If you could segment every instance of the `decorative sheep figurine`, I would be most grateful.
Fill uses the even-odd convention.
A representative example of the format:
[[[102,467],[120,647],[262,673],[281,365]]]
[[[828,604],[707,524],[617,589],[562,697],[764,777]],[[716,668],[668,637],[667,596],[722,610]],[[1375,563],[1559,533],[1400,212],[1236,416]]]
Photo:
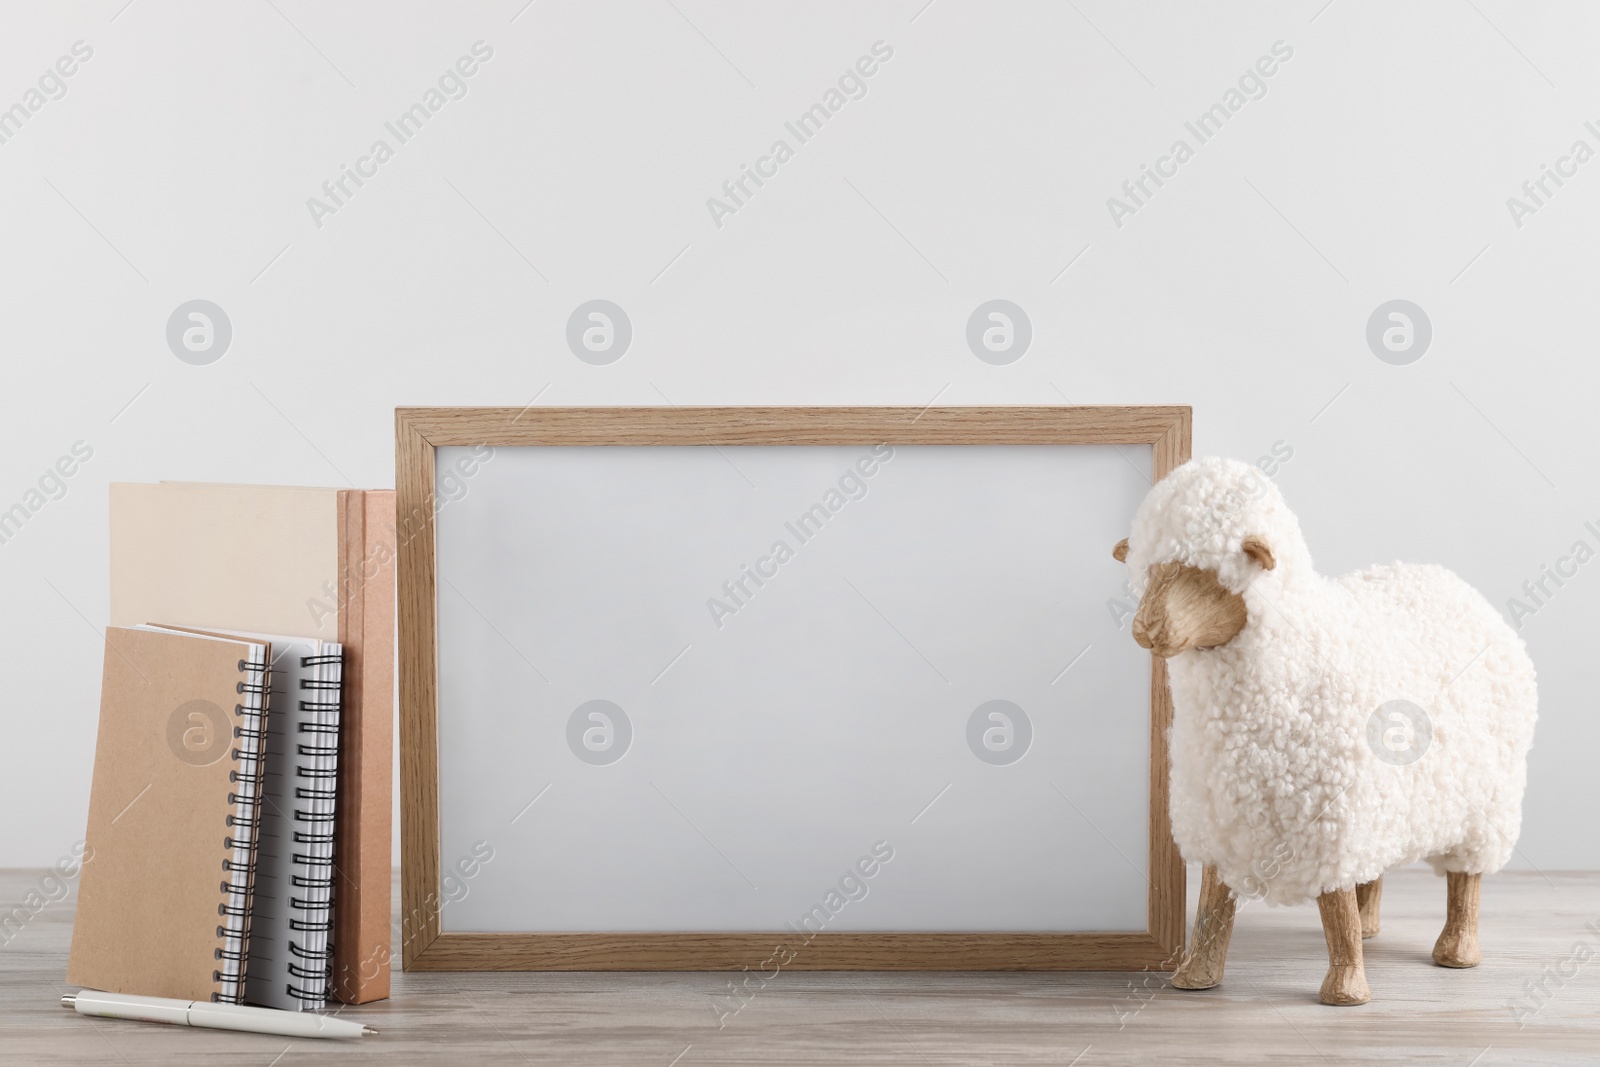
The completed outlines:
[[[1471,968],[1481,960],[1477,937],[1480,878],[1507,863],[1519,832],[1528,753],[1536,719],[1535,671],[1522,642],[1482,595],[1443,567],[1394,563],[1331,579],[1316,573],[1298,523],[1274,485],[1245,463],[1209,457],[1184,463],[1152,488],[1115,556],[1145,588],[1132,625],[1135,641],[1167,660],[1174,711],[1171,745],[1171,831],[1185,859],[1205,864],[1192,945],[1171,979],[1178,989],[1206,989],[1221,983],[1237,899],[1243,894],[1281,905],[1317,899],[1331,960],[1319,994],[1324,1004],[1353,1005],[1369,1001],[1361,941],[1377,933],[1382,872],[1424,858],[1447,879],[1447,918],[1432,959],[1444,967]]]

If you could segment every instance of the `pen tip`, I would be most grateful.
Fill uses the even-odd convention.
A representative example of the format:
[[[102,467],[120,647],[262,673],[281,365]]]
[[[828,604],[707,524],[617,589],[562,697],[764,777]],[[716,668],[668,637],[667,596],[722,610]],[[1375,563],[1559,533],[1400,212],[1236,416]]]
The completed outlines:
[[[61,1002],[62,1006],[72,1008],[75,1004],[75,994],[64,994],[61,998]]]
[[[372,1027],[363,1025],[362,1030],[363,1036],[370,1034],[372,1035],[376,1035],[380,1032]]]

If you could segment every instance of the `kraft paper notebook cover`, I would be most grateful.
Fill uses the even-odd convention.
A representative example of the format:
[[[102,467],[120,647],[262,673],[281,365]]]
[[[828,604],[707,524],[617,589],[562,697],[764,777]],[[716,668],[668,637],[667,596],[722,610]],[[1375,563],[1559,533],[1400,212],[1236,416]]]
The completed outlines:
[[[262,643],[113,627],[107,629],[100,713],[85,851],[92,859],[83,866],[67,976],[70,983],[107,991],[195,1000],[239,1001],[248,947],[265,689],[270,648]]]
[[[395,520],[393,491],[169,482],[111,485],[111,623],[121,626],[153,621],[173,626],[295,634],[343,644],[344,682],[334,856],[333,973],[335,996],[352,1004],[389,996],[392,849],[393,667]]]

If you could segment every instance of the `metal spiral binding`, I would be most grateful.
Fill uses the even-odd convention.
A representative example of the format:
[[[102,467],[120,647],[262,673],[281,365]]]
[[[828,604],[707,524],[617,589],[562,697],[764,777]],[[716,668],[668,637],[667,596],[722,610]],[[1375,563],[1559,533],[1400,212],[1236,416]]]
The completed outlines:
[[[297,754],[314,762],[297,766],[295,776],[308,782],[294,788],[295,799],[309,802],[306,808],[294,809],[295,821],[313,829],[293,831],[293,841],[306,849],[292,853],[294,862],[309,873],[290,875],[290,886],[308,891],[305,897],[289,895],[289,906],[299,914],[289,916],[290,930],[326,936],[332,929],[334,814],[328,810],[335,803],[342,686],[342,654],[329,654],[301,657],[303,668],[323,668],[315,673],[323,676],[301,679],[301,690],[312,698],[298,701],[300,711],[311,713],[298,727]],[[291,938],[288,942],[290,976],[296,980],[286,984],[287,993],[317,1008],[326,1000],[332,980],[332,946],[323,939],[326,947],[316,951]]]
[[[300,949],[298,945],[291,941],[290,946],[290,953],[299,959],[308,961],[309,966],[304,966],[293,961],[288,963],[288,970],[292,977],[304,979],[320,980],[324,983],[331,982],[332,974],[332,945],[321,952],[310,952]],[[294,988],[291,984],[290,989],[292,996]]]
[[[231,731],[238,744],[229,751],[235,766],[230,770],[229,781],[237,787],[228,794],[229,807],[223,844],[227,852],[221,867],[228,877],[218,885],[224,899],[218,906],[218,913],[225,921],[216,928],[222,944],[215,949],[215,958],[224,965],[213,971],[213,979],[221,988],[211,994],[211,1001],[242,1004],[250,930],[250,903],[255,867],[256,835],[264,740],[264,720],[270,668],[265,661],[238,660],[238,670],[247,677],[236,684],[236,692],[245,698],[233,708],[238,721]]]
[[[287,968],[291,975],[298,978],[313,978],[322,977],[331,979],[331,948],[320,952],[307,952],[291,942],[290,949],[291,955],[300,960],[307,961],[310,966],[302,965],[291,960]]]

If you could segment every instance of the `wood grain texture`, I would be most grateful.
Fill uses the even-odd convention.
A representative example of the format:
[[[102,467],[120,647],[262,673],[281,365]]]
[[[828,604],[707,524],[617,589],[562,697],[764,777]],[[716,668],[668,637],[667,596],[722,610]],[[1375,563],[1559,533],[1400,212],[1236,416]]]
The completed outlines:
[[[1332,1006],[1354,1006],[1367,1003],[1372,997],[1364,970],[1361,922],[1354,889],[1325,892],[1318,896],[1318,905],[1329,955],[1329,968],[1318,994],[1323,1003]]]
[[[1170,949],[1146,933],[821,933],[807,942],[786,931],[751,933],[441,933],[411,969],[434,970],[759,970],[780,945],[796,954],[783,970],[1090,970],[1165,969]]]
[[[402,833],[402,958],[407,970],[539,969],[566,970],[740,969],[760,965],[781,935],[773,933],[441,933],[440,917],[436,582],[434,531],[434,449],[447,446],[826,445],[887,443],[904,445],[1149,444],[1153,453],[1152,483],[1189,458],[1191,415],[1188,407],[1078,407],[973,408],[402,408],[396,410],[396,480],[400,533],[398,568]],[[1163,662],[1152,659],[1147,930],[1107,933],[940,933],[822,934],[807,943],[794,969],[1114,969],[1170,967],[1183,947],[1184,868],[1169,830],[1167,733],[1173,716]]]
[[[1475,968],[1482,959],[1478,938],[1481,875],[1452,872],[1447,875],[1447,912],[1445,924],[1432,952],[1433,961],[1444,968]]]
[[[1169,949],[1169,955],[1175,959],[1184,949],[1185,934],[1181,909],[1173,910],[1165,902],[1185,897],[1185,866],[1170,830],[1170,757],[1168,740],[1173,720],[1173,707],[1164,658],[1151,654],[1151,688],[1149,876],[1153,889],[1149,905],[1149,933]],[[1153,443],[1153,481],[1158,481],[1191,458],[1191,410],[1185,407],[1175,409],[1167,429]]]
[[[1382,888],[1382,876],[1370,882],[1361,884],[1356,887],[1357,901],[1361,919],[1363,940],[1377,936],[1381,927],[1380,917]]]
[[[410,967],[437,937],[440,929],[440,890],[438,812],[436,600],[434,534],[434,446],[398,411],[396,420],[397,662],[399,690],[401,805],[402,917],[398,933],[403,966]]]
[[[1190,412],[1188,407],[1019,406],[1015,407],[645,407],[623,408],[401,408],[396,410],[397,426],[412,430],[434,446],[507,445],[727,445],[940,444],[1157,444],[1156,470],[1164,475],[1174,455],[1188,456]]]
[[[1208,865],[1203,868],[1201,887],[1194,920],[1194,931],[1182,959],[1171,978],[1173,987],[1188,990],[1205,990],[1218,986],[1223,980],[1238,901],[1232,890],[1220,881],[1216,868]]]
[[[381,1031],[358,1042],[320,1042],[79,1017],[59,1006],[74,899],[48,904],[0,938],[0,1059],[6,1063],[85,1067],[182,1067],[217,1064],[402,1064],[408,1067],[526,1067],[531,1064],[704,1067],[708,1065],[1014,1067],[1049,1064],[1088,1067],[1281,1067],[1287,1064],[1436,1064],[1442,1067],[1503,1067],[1525,1064],[1592,1067],[1600,1040],[1600,986],[1587,963],[1573,978],[1551,981],[1547,975],[1566,970],[1576,943],[1600,946],[1600,936],[1584,926],[1600,917],[1600,873],[1506,872],[1482,879],[1484,964],[1471,972],[1436,967],[1427,955],[1445,912],[1445,883],[1425,868],[1407,868],[1386,875],[1384,935],[1365,945],[1366,969],[1376,997],[1367,1007],[1343,1012],[1319,1004],[1315,992],[1328,960],[1316,908],[1239,903],[1225,984],[1202,993],[1173,990],[1159,970],[1120,972],[784,972],[733,1000],[726,972],[565,972],[395,973],[391,1000],[335,1010]],[[0,871],[0,913],[8,912],[39,887],[44,870]],[[1547,991],[1531,1002],[1524,984],[1542,981]]]

